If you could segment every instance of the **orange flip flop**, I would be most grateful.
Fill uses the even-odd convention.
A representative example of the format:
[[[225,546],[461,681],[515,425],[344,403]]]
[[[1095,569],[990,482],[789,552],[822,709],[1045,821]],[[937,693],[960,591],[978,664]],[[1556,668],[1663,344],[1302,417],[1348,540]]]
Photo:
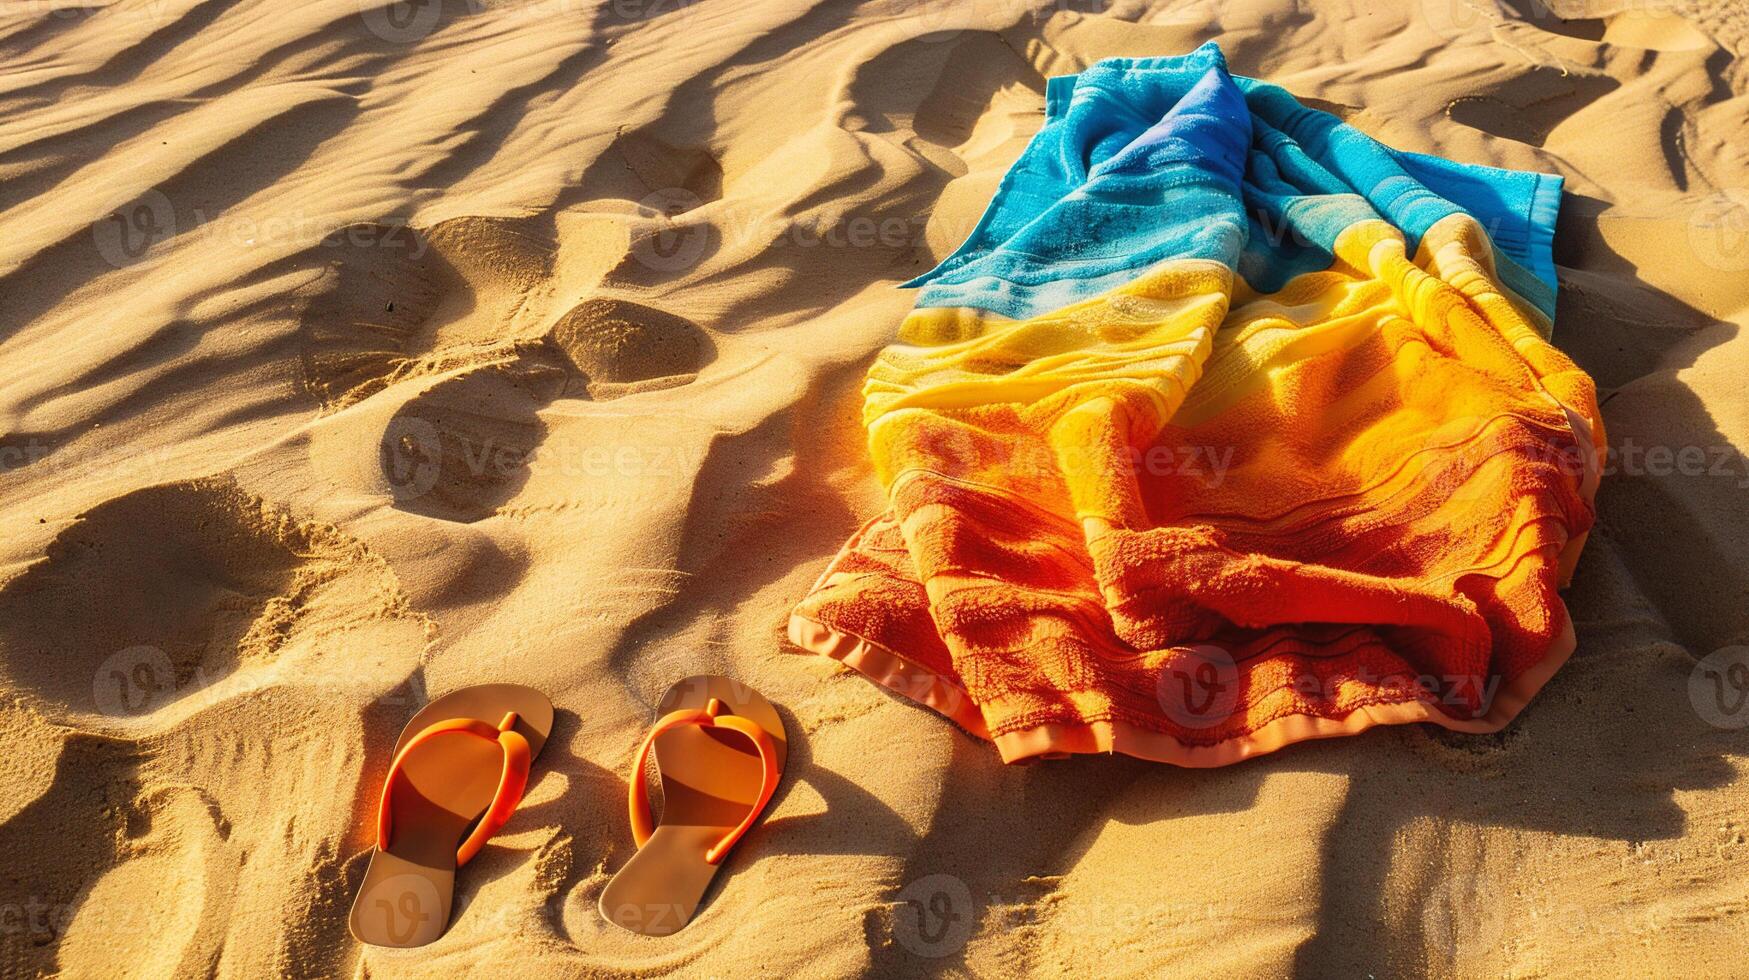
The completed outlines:
[[[406,725],[396,745],[379,806],[376,847],[350,913],[350,931],[360,942],[387,947],[415,947],[431,943],[446,930],[452,905],[455,875],[511,817],[526,787],[530,766],[552,731],[554,712],[550,700],[537,690],[520,685],[494,684],[463,688],[428,703]]]
[[[787,756],[786,732],[777,711],[761,694],[727,677],[700,674],[675,683],[659,702],[658,719],[640,746],[630,784],[629,809],[633,837],[639,849],[605,887],[598,906],[606,920],[643,935],[664,936],[677,932],[691,920],[725,856],[757,820],[777,788]],[[661,782],[664,807],[660,826],[654,826],[644,774],[645,763],[653,751]]]

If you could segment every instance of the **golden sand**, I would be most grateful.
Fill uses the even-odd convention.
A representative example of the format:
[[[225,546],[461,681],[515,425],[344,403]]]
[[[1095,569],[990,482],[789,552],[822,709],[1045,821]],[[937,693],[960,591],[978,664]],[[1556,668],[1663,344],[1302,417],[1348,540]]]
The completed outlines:
[[[1749,707],[1730,708],[1731,646],[1749,638],[1749,187],[1749,15],[1729,2],[1416,0],[1400,8],[1310,0],[1175,4],[973,3],[482,0],[401,4],[123,0],[110,6],[13,3],[0,10],[0,869],[0,976],[472,976],[510,965],[526,975],[1187,975],[1741,975],[1749,919]],[[1099,757],[1004,768],[990,746],[783,638],[788,613],[851,531],[883,507],[858,424],[861,378],[912,300],[895,287],[959,243],[1042,116],[1044,79],[1110,56],[1177,54],[1217,39],[1238,73],[1267,78],[1396,147],[1565,176],[1556,343],[1597,379],[1616,460],[1568,600],[1579,638],[1573,659],[1505,733],[1473,737],[1413,726],[1313,744],[1211,772]],[[346,929],[389,745],[426,695],[497,679],[539,686],[561,710],[528,798],[503,834],[464,871],[450,933],[420,951],[361,949]],[[685,932],[651,940],[603,923],[595,903],[629,852],[625,773],[655,701],[676,677],[734,674],[781,706],[794,752],[783,789]]]

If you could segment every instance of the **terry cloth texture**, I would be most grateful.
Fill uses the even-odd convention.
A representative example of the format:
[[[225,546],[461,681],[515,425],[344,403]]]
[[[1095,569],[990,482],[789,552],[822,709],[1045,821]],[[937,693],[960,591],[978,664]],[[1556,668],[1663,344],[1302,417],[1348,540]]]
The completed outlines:
[[[1592,381],[1548,341],[1557,289],[1550,252],[1561,178],[1475,166],[1392,150],[1271,84],[1232,76],[1212,43],[1182,57],[1111,60],[1049,83],[1046,122],[1009,173],[968,241],[915,285],[919,303],[868,374],[864,414],[873,461],[891,503],[838,554],[790,622],[791,638],[939,710],[997,745],[1004,759],[1111,750],[1186,765],[1221,765],[1304,740],[1415,720],[1479,732],[1505,725],[1571,652],[1574,637],[1559,593],[1592,521],[1602,430]]]

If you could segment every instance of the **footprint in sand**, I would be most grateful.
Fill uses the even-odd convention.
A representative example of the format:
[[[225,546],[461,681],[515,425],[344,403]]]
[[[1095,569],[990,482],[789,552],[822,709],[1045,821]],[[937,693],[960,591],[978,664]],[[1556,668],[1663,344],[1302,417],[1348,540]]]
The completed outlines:
[[[1578,75],[1539,69],[1496,85],[1491,92],[1461,97],[1450,102],[1445,111],[1450,119],[1468,127],[1533,146],[1543,146],[1555,129],[1589,105],[1618,87],[1620,82],[1601,74]]]
[[[390,420],[380,443],[380,467],[398,509],[447,521],[472,522],[489,516],[515,495],[526,479],[530,461],[547,433],[538,412],[562,393],[570,374],[552,358],[535,352],[514,361],[475,369],[435,384],[405,403]]]
[[[693,146],[678,146],[645,129],[621,131],[611,145],[583,174],[580,185],[590,188],[595,196],[641,201],[656,193],[668,191],[675,200],[695,206],[722,198],[724,174],[720,161],[705,148]]]
[[[244,670],[271,668],[290,646],[298,646],[303,660],[316,638],[355,623],[413,619],[396,604],[397,589],[385,565],[335,529],[296,522],[221,478],[145,488],[104,503],[79,517],[50,543],[46,557],[0,585],[0,673],[13,688],[33,695],[49,715],[119,723],[146,718]]]
[[[41,559],[0,584],[0,675],[18,697],[0,707],[0,742],[28,792],[0,804],[0,883],[6,896],[0,941],[0,976],[206,974],[235,944],[234,930],[252,930],[267,961],[229,963],[233,972],[267,976],[296,961],[323,975],[339,971],[348,883],[337,844],[353,833],[353,815],[330,803],[379,777],[362,772],[362,740],[419,701],[418,662],[432,635],[428,621],[410,610],[390,569],[364,546],[331,527],[297,521],[224,478],[210,478],[141,489],[96,506],[60,532]],[[291,879],[311,881],[304,907],[287,906],[277,888]]]
[[[205,972],[207,959],[219,954],[215,943],[203,950],[195,937],[216,885],[214,855],[229,830],[196,789],[183,785],[147,789],[146,753],[131,742],[75,732],[62,743],[48,790],[0,825],[0,850],[7,855],[6,883],[15,900],[0,947],[0,976],[37,976],[53,974],[158,975]],[[7,725],[6,740],[42,739],[47,733]]]
[[[407,227],[366,224],[345,228],[326,238],[314,256],[328,266],[303,313],[300,330],[302,381],[306,390],[327,408],[341,407],[383,387],[409,360],[422,327],[457,283],[457,276],[433,250],[424,234]]]
[[[549,331],[549,340],[583,376],[589,396],[600,401],[637,391],[679,385],[694,379],[699,369],[715,355],[707,334],[690,320],[633,302],[610,298],[586,300],[562,316]]]
[[[547,435],[539,412],[562,395],[602,400],[688,383],[715,353],[706,333],[689,320],[629,301],[603,298],[586,301],[567,312],[536,342],[522,345],[508,359],[461,372],[426,389],[396,410],[379,443],[381,472],[399,509],[443,520],[471,523],[491,516],[519,492]]]
[[[561,396],[604,400],[687,383],[716,355],[709,335],[690,319],[607,294],[575,302],[576,295],[599,292],[629,260],[626,242],[605,246],[577,228],[588,219],[460,217],[424,230],[371,223],[342,229],[298,261],[321,270],[301,313],[303,387],[327,410],[340,410],[402,382],[437,378],[396,408],[377,445],[381,475],[398,509],[438,519],[469,523],[492,516],[520,490],[546,434],[539,412]]]
[[[384,224],[358,224],[339,230],[291,263],[320,273],[308,289],[300,317],[302,386],[326,409],[340,409],[404,379],[440,373],[509,356],[532,331],[519,328],[527,294],[550,275],[553,252],[527,219],[465,217],[442,222],[427,230]]]
[[[30,794],[0,808],[0,832],[6,917],[0,937],[0,976],[173,976],[210,974],[222,955],[239,976],[277,976],[292,962],[311,976],[345,972],[345,909],[357,880],[346,860],[361,847],[359,813],[333,799],[363,800],[381,775],[362,768],[370,731],[391,731],[421,698],[398,688],[338,696],[330,684],[299,679],[219,701],[170,727],[135,738],[80,730],[10,705],[0,707],[0,737]],[[379,644],[400,647],[408,662],[418,655],[419,632],[364,635],[337,640],[353,658]],[[307,883],[292,899],[282,892],[287,880]]]

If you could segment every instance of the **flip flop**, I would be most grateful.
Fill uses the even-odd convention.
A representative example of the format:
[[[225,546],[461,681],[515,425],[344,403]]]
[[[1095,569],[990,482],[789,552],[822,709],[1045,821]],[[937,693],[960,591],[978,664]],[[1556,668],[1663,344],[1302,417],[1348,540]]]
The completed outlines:
[[[672,935],[690,922],[727,854],[759,817],[777,787],[788,754],[784,726],[774,707],[761,694],[725,676],[697,675],[676,683],[660,700],[658,719],[640,746],[630,784],[629,813],[637,851],[604,889],[598,906],[606,920],[649,937]],[[654,826],[644,774],[645,762],[653,750],[662,787],[663,812],[660,826]]]
[[[537,690],[519,685],[491,684],[457,690],[427,704],[407,723],[395,747],[380,802],[376,845],[350,914],[350,931],[360,942],[387,947],[415,947],[431,943],[446,930],[452,905],[455,875],[511,817],[527,784],[529,768],[551,732],[555,712],[549,699]]]

